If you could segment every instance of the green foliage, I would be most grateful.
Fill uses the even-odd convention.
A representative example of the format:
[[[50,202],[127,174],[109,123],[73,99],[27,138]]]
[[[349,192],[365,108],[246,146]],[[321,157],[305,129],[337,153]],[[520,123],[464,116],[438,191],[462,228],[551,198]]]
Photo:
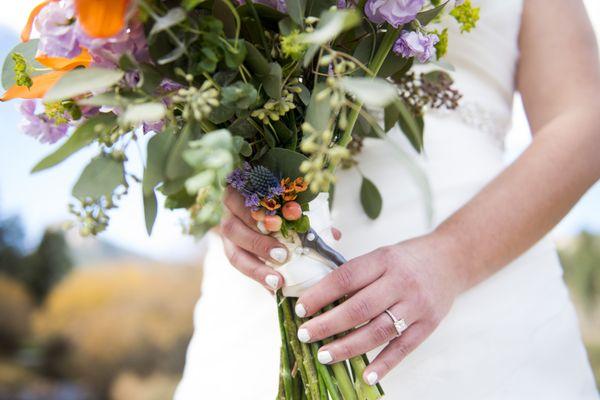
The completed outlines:
[[[44,66],[35,60],[37,50],[39,43],[39,39],[33,39],[29,41],[21,43],[14,47],[5,59],[2,69],[2,85],[5,90],[16,84],[19,84],[18,79],[23,83],[28,83],[23,81],[44,73]],[[20,79],[16,76],[19,75]]]
[[[479,20],[480,16],[480,7],[473,7],[471,0],[465,0],[462,4],[454,8],[450,13],[456,20],[460,24],[461,28],[461,32],[470,32],[476,25]]]
[[[124,72],[116,69],[110,69],[95,67],[89,67],[91,68],[77,69],[68,72],[55,84],[50,88],[44,97],[44,102],[53,102],[68,99],[94,91],[104,90],[118,83],[124,77]]]
[[[83,201],[89,199],[96,200],[102,198],[112,198],[113,194],[118,187],[127,185],[124,168],[123,161],[116,158],[105,155],[101,155],[96,157],[86,166],[77,182],[73,188],[72,193],[75,198]]]
[[[238,81],[232,85],[222,88],[221,93],[221,101],[223,105],[235,108],[241,110],[247,109],[255,103],[258,98],[258,94],[254,86],[248,83],[240,82]]]
[[[360,196],[361,204],[364,210],[368,217],[372,219],[376,219],[380,215],[382,208],[383,200],[379,191],[375,185],[372,181],[363,176],[360,191]]]
[[[13,71],[14,71],[15,84],[18,86],[24,86],[30,88],[34,84],[28,72],[29,68],[27,62],[25,58],[22,54],[18,53],[12,53],[11,57],[14,63]]]

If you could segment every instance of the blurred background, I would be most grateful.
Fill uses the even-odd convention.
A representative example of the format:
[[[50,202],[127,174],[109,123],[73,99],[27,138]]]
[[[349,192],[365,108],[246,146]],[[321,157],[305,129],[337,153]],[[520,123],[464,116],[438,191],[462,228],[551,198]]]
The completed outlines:
[[[160,213],[152,237],[146,236],[139,189],[133,187],[114,213],[110,228],[98,238],[81,238],[75,230],[63,230],[64,222],[72,219],[67,210],[71,188],[93,150],[79,154],[54,169],[31,176],[29,172],[34,163],[50,152],[50,148],[21,133],[18,128],[20,117],[15,103],[0,104],[2,131],[0,135],[0,400],[163,400],[170,399],[182,371],[187,343],[191,337],[193,306],[200,294],[202,245],[181,234],[180,214]],[[596,184],[552,234],[559,248],[566,280],[579,313],[583,335],[600,385],[600,184]],[[0,60],[17,44],[18,34],[30,10],[39,0],[20,0],[4,4],[0,18]],[[508,159],[516,157],[529,143],[529,129],[519,100],[517,98],[512,131],[507,139]],[[585,0],[598,35],[600,31],[600,1]]]

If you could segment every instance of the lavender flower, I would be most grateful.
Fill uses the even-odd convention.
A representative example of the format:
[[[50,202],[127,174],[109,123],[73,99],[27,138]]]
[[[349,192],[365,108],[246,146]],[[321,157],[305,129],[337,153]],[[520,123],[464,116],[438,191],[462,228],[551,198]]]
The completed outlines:
[[[252,193],[248,195],[244,194],[245,200],[245,207],[250,208],[255,211],[259,208],[260,204],[260,200],[259,196],[255,193]]]
[[[378,24],[388,21],[387,22],[391,25],[397,28],[401,25],[409,22],[415,19],[417,14],[423,7],[425,0],[367,0],[365,7],[365,13],[370,20]]]
[[[337,6],[339,9],[352,8],[356,7],[357,3],[358,0],[337,0]]]
[[[56,142],[65,136],[69,128],[69,124],[65,123],[61,123],[57,124],[56,121],[41,113],[36,115],[37,103],[35,100],[24,100],[20,107],[20,111],[24,119],[21,124],[21,128],[24,133],[37,139],[42,143],[47,143],[51,144]]]
[[[238,168],[231,172],[227,178],[227,183],[231,185],[235,189],[241,192],[243,192],[245,188],[249,175],[251,168],[249,163],[245,162],[241,168]]]
[[[39,51],[52,57],[61,57],[72,58],[78,55],[81,51],[80,45],[74,27],[75,10],[72,2],[51,2],[45,7],[41,11],[35,22],[35,26],[40,35]]]
[[[415,57],[422,63],[424,63],[430,60],[436,56],[436,50],[435,46],[439,41],[438,35],[432,34],[423,34],[422,32],[412,31],[403,31],[395,43],[393,49],[394,52],[406,58]]]
[[[80,45],[88,49],[93,59],[95,65],[105,67],[113,67],[117,65],[120,57],[124,54],[128,54],[138,61],[143,62],[150,60],[148,47],[142,24],[138,23],[134,23],[115,36],[108,38],[90,38],[78,24],[75,28],[77,38]]]

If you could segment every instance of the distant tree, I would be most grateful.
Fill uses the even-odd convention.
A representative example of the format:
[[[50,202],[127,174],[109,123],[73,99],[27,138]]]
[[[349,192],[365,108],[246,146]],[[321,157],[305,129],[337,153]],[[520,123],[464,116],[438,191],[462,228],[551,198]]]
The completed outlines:
[[[0,272],[19,280],[21,280],[21,265],[23,254],[23,230],[19,219],[15,217],[11,218],[0,218]]]
[[[48,229],[45,232],[37,249],[23,260],[22,271],[22,276],[24,281],[34,297],[38,302],[42,302],[51,289],[67,275],[71,270],[73,265],[68,246],[64,236],[63,232],[58,230]]]
[[[571,241],[561,247],[559,254],[565,271],[565,279],[578,297],[589,307],[593,307],[596,302],[600,299],[600,236],[584,231],[578,235]]]

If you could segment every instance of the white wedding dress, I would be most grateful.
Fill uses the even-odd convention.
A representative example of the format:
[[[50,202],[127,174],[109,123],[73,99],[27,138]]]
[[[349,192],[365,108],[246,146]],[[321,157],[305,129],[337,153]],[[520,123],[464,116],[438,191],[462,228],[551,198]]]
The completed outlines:
[[[532,400],[595,400],[598,395],[556,253],[550,240],[543,239],[526,253],[487,280],[460,296],[449,314],[430,337],[382,381],[387,400],[481,400],[485,399]],[[440,222],[466,202],[505,167],[502,142],[510,124],[516,67],[519,56],[517,41],[523,0],[480,0],[481,20],[474,33],[461,35],[450,22],[450,52],[445,60],[457,67],[453,75],[457,88],[465,95],[458,111],[429,113],[426,118],[425,156],[413,155],[426,171],[433,190],[435,224]],[[195,333],[189,347],[184,376],[175,396],[175,400],[274,400],[278,386],[279,335],[274,298],[259,285],[243,276],[227,263],[219,237],[211,236],[201,298],[195,310]],[[365,217],[359,202],[360,177],[354,170],[342,171],[339,176],[333,211],[334,225],[343,231],[343,239],[335,245],[348,259],[377,248],[425,233],[429,230],[421,195],[392,146],[382,140],[366,140],[360,159],[361,171],[380,188],[384,201],[382,215],[373,221]],[[410,152],[410,146],[397,129],[390,136]]]

